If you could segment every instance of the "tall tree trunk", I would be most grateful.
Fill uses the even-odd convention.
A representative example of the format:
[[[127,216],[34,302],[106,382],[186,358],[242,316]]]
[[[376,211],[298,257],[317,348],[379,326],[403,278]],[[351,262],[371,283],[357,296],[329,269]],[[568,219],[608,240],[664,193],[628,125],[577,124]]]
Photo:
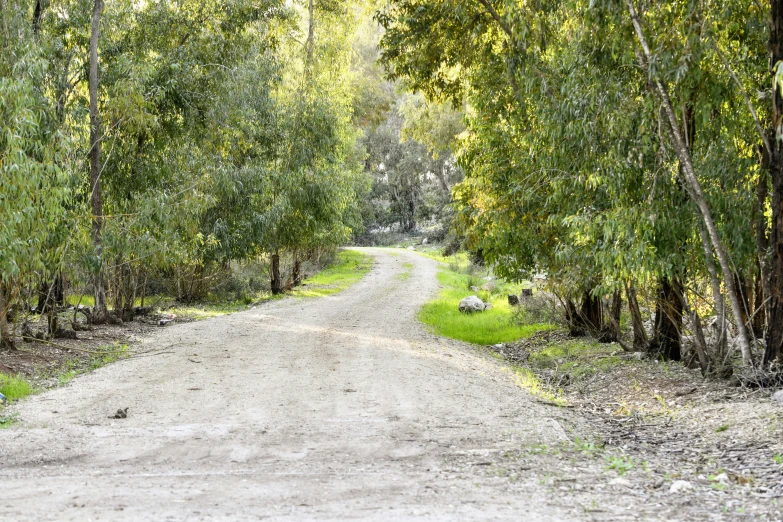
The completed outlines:
[[[783,137],[783,97],[780,92],[780,86],[776,87],[773,94],[772,127],[776,132],[770,164],[770,172],[772,188],[772,199],[771,203],[772,219],[769,241],[768,257],[769,275],[769,292],[765,297],[768,301],[766,348],[764,356],[764,364],[775,361],[783,362],[783,145],[782,141]],[[783,58],[783,0],[771,0],[769,49],[770,55],[770,64],[773,68],[773,76],[777,65]]]
[[[8,296],[8,287],[6,283],[0,280],[0,350],[5,349],[13,349],[15,348],[9,325],[8,317],[10,309],[10,300]]]
[[[660,278],[656,299],[654,338],[649,348],[669,360],[681,361],[681,340],[682,322],[684,306],[682,297],[684,290],[682,281],[678,278],[671,280],[667,278]]]
[[[626,0],[628,11],[645,58],[642,65],[651,77],[659,96],[668,121],[667,129],[672,144],[682,168],[690,197],[698,209],[706,229],[713,250],[718,259],[727,293],[731,304],[733,314],[737,318],[742,318],[742,308],[734,282],[733,273],[728,255],[724,247],[694,168],[686,141],[683,137],[677,118],[666,88],[658,76],[647,67],[653,57],[644,34],[632,0]],[[737,324],[738,329],[737,336],[744,364],[748,366],[752,366],[752,353],[747,329],[742,321],[738,319]],[[773,0],[773,12],[775,3],[783,0]],[[783,325],[780,330],[783,341]]]
[[[755,231],[758,254],[757,255],[758,269],[760,277],[759,283],[763,296],[763,300],[757,302],[756,307],[764,307],[759,315],[762,326],[770,315],[769,309],[770,305],[768,298],[772,295],[771,288],[770,260],[769,251],[769,238],[765,213],[768,196],[769,173],[771,173],[774,150],[770,145],[769,149],[765,148],[762,157],[762,167],[760,171],[756,194],[756,201],[754,205],[755,215]],[[766,141],[771,144],[771,139]],[[771,149],[771,154],[766,152]]]
[[[699,221],[700,233],[700,237],[705,256],[705,260],[708,273],[715,306],[715,310],[718,321],[718,335],[714,349],[715,361],[718,366],[722,366],[726,354],[727,346],[727,327],[725,303],[722,292],[721,285],[708,236],[705,231],[703,223]]]
[[[763,279],[764,276],[760,266],[759,260],[757,258],[757,267],[754,288],[754,308],[753,312],[752,327],[756,336],[761,338],[764,334],[765,322],[766,318],[765,309],[766,309]]]
[[[94,289],[95,307],[93,316],[96,323],[105,320],[107,309],[103,261],[102,233],[103,217],[101,183],[100,179],[101,171],[101,125],[98,110],[98,45],[100,30],[100,23],[103,6],[103,0],[94,0],[91,29],[89,67],[90,135],[90,168],[92,219],[91,238],[94,251],[100,262],[100,266],[93,280]]]
[[[645,330],[643,321],[638,303],[636,288],[629,282],[626,286],[626,294],[628,302],[629,311],[631,316],[633,332],[633,346],[635,351],[646,351],[648,347],[649,341]]]
[[[271,256],[271,265],[270,269],[271,273],[271,290],[274,295],[282,294],[283,290],[283,282],[281,278],[280,271],[280,257],[277,251]]]
[[[707,348],[702,326],[698,312],[690,307],[687,298],[687,294],[683,293],[682,300],[685,310],[691,321],[694,340],[693,345],[699,360],[702,376],[706,376],[710,372],[709,360],[707,354]]]

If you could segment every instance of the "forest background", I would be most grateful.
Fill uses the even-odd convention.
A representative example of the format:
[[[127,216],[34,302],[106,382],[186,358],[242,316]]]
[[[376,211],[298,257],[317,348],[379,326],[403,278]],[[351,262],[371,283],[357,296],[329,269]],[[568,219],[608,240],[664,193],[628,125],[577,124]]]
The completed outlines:
[[[397,0],[389,2],[234,0],[219,3],[194,1],[0,0],[0,344],[12,349],[19,335],[19,315],[44,314],[50,338],[67,329],[57,314],[72,294],[90,293],[91,322],[130,317],[146,295],[166,293],[184,301],[203,299],[231,285],[236,265],[257,267],[258,278],[243,285],[263,286],[276,294],[301,284],[305,263],[322,260],[344,243],[395,244],[399,234],[423,235],[452,253],[462,247],[509,281],[522,281],[544,273],[572,335],[589,334],[667,359],[682,360],[685,335],[704,374],[728,376],[735,364],[774,370],[783,355],[783,159],[782,152],[783,2],[653,2],[574,0],[554,2]],[[623,343],[624,323],[629,322],[633,340]]]

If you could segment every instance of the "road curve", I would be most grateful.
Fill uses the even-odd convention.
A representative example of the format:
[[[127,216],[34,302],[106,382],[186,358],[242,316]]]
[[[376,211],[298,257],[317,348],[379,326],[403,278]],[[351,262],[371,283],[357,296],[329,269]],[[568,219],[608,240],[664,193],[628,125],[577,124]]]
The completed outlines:
[[[516,481],[508,479],[508,453],[566,440],[566,432],[551,415],[559,410],[533,402],[497,360],[466,345],[436,337],[415,319],[416,310],[437,291],[436,262],[406,250],[362,249],[374,257],[373,269],[363,280],[339,295],[317,299],[287,299],[216,319],[167,327],[135,348],[138,356],[116,363],[14,406],[20,422],[0,434],[0,520],[477,520],[559,520],[573,518],[573,511],[554,496],[542,473],[523,466]],[[127,419],[107,418],[119,408],[129,407]]]

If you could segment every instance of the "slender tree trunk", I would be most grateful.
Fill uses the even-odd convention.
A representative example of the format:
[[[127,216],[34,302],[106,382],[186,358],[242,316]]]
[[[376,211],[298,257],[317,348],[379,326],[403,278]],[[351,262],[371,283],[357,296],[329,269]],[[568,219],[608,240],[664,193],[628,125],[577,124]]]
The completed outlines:
[[[709,361],[707,351],[706,341],[704,336],[700,318],[697,311],[691,308],[688,302],[686,294],[683,294],[683,304],[687,314],[689,315],[693,329],[694,339],[694,348],[697,354],[702,374],[702,376],[706,376],[710,372]]]
[[[89,67],[90,133],[90,168],[92,219],[91,238],[95,254],[100,261],[100,267],[94,277],[94,289],[95,307],[93,316],[98,323],[106,319],[107,309],[103,262],[102,232],[103,218],[101,183],[100,179],[101,171],[101,125],[98,110],[98,45],[100,30],[100,23],[103,6],[103,0],[94,0],[91,29]]]
[[[274,295],[282,294],[283,290],[283,283],[280,274],[280,257],[277,251],[271,256],[271,290]]]
[[[773,94],[772,127],[776,132],[770,164],[770,172],[772,188],[772,199],[771,203],[772,217],[768,253],[769,279],[769,292],[764,296],[768,303],[766,346],[763,363],[783,362],[783,149],[781,124],[783,126],[783,97],[780,92],[780,86],[776,87]],[[769,50],[773,76],[777,65],[783,58],[783,0],[771,0]]]
[[[148,273],[145,269],[144,274],[144,281],[141,290],[141,298],[140,307],[144,309],[147,287],[148,277]]]
[[[633,332],[633,346],[635,351],[643,352],[647,350],[649,342],[645,328],[638,303],[636,289],[630,282],[626,287],[626,294],[628,302],[629,311],[631,316]]]
[[[752,326],[754,333],[757,337],[763,337],[766,317],[765,310],[766,309],[763,279],[764,276],[760,266],[759,260],[757,258],[757,266],[754,290],[754,315],[752,321]]]
[[[6,283],[0,280],[0,350],[5,349],[14,349],[15,347],[9,326],[8,318],[10,307],[10,300],[8,297],[8,288]]]
[[[686,142],[680,130],[678,121],[666,88],[658,76],[653,74],[653,82],[660,98],[668,121],[667,131],[669,131],[670,139],[682,168],[690,197],[699,210],[711,243],[719,262],[724,278],[724,283],[731,305],[733,314],[737,318],[742,318],[742,308],[734,282],[733,272],[729,258],[724,248],[702,190],[700,183],[696,174]],[[632,23],[646,60],[644,65],[649,64],[653,57],[645,37],[632,0],[626,0]],[[738,332],[738,340],[742,354],[744,365],[752,366],[752,355],[747,328],[741,320],[737,320]],[[773,0],[773,6],[777,2],[782,0]],[[783,337],[783,326],[780,333]],[[652,72],[645,67],[648,73]]]
[[[33,31],[36,36],[39,32],[44,10],[44,0],[36,0],[33,16]]]
[[[315,0],[309,0],[308,5],[308,36],[305,45],[306,58],[305,63],[305,79],[309,84],[312,74],[312,68],[314,55],[315,35],[314,1]]]

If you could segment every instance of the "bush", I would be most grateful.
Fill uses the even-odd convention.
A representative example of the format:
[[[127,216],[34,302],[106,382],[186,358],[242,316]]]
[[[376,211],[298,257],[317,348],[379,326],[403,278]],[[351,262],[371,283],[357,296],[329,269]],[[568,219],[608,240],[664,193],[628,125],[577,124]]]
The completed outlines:
[[[533,296],[520,296],[519,303],[515,308],[514,318],[514,322],[521,325],[545,323],[554,324],[564,324],[565,319],[561,304],[555,296],[546,292],[534,290]]]

